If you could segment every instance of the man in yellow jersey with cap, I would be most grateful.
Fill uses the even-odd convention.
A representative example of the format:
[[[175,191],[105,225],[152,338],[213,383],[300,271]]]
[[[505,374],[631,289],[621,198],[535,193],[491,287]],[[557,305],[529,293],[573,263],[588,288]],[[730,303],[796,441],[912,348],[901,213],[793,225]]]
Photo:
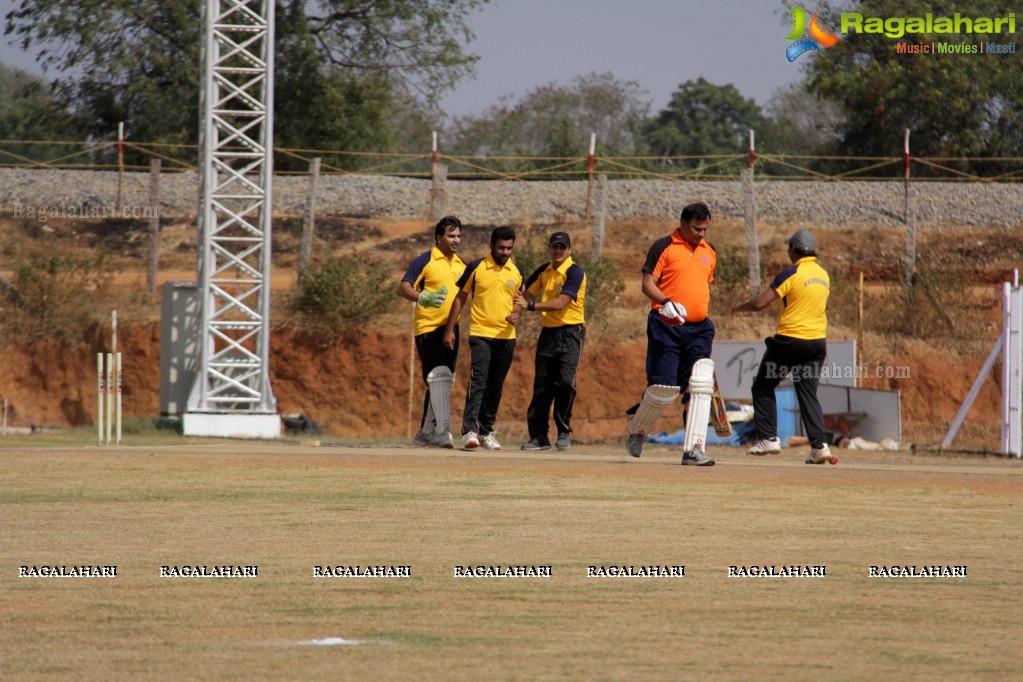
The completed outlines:
[[[515,295],[521,290],[523,278],[518,266],[510,259],[516,238],[514,228],[503,226],[494,229],[491,235],[490,253],[487,257],[470,262],[456,284],[459,291],[451,307],[444,336],[444,343],[449,348],[454,348],[458,318],[466,301],[471,293],[469,344],[471,357],[471,376],[462,419],[462,438],[465,449],[473,450],[481,446],[489,450],[498,450],[502,447],[493,432],[502,395],[504,381],[511,366],[516,340],[515,324],[519,314],[514,308]]]
[[[414,317],[414,342],[421,363],[422,375],[426,388],[421,425],[413,440],[416,445],[454,448],[450,425],[450,393],[458,350],[457,327],[454,345],[450,348],[444,345],[444,335],[448,318],[455,296],[456,282],[465,270],[465,264],[456,253],[460,245],[462,225],[457,217],[449,215],[441,219],[434,227],[435,245],[412,260],[399,284],[397,295],[417,304]]]
[[[549,253],[551,261],[541,266],[526,279],[524,288],[531,301],[521,294],[516,297],[516,309],[541,313],[543,326],[537,343],[533,395],[527,413],[527,423],[530,439],[521,449],[534,451],[551,449],[548,432],[551,407],[557,432],[555,445],[560,451],[571,447],[571,413],[576,393],[575,382],[585,336],[584,312],[586,289],[586,276],[582,268],[571,259],[571,236],[561,231],[552,234],[549,240]]]
[[[761,456],[780,453],[781,445],[777,435],[777,421],[775,388],[786,375],[792,377],[804,430],[811,444],[811,453],[805,461],[809,464],[837,463],[838,457],[832,454],[825,440],[822,409],[817,396],[820,372],[826,357],[827,302],[830,294],[830,279],[828,273],[817,263],[815,239],[810,230],[800,229],[785,241],[792,266],[783,270],[766,290],[757,297],[733,306],[732,313],[763,310],[776,300],[781,302],[776,335],[765,339],[766,349],[752,387],[757,441],[748,451],[749,455]]]

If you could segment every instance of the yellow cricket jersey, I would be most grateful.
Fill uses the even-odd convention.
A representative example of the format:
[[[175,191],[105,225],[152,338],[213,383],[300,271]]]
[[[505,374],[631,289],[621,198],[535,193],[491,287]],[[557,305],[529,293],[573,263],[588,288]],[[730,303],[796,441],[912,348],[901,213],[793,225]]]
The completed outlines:
[[[584,270],[568,256],[560,267],[555,269],[552,263],[547,263],[536,270],[525,282],[525,290],[535,298],[537,294],[541,294],[539,301],[548,301],[562,294],[570,295],[571,300],[565,308],[557,311],[541,311],[543,327],[558,327],[567,325],[584,324],[584,313],[586,278]]]
[[[777,334],[805,340],[822,339],[826,337],[827,320],[826,311],[827,303],[830,292],[830,279],[828,273],[817,264],[816,257],[804,257],[778,275],[771,285],[781,299],[782,305],[778,320]]]
[[[411,262],[401,281],[408,281],[417,291],[437,291],[446,285],[448,295],[443,305],[438,308],[416,306],[414,321],[414,335],[418,336],[445,326],[457,291],[456,283],[466,269],[465,263],[455,254],[449,261],[435,245],[430,251],[422,253]]]
[[[522,288],[523,276],[517,265],[510,258],[503,266],[499,266],[490,254],[485,259],[478,259],[469,263],[456,285],[459,289],[472,295],[470,314],[470,336],[475,336],[500,339],[516,339],[515,326],[504,319],[512,312],[516,292]]]

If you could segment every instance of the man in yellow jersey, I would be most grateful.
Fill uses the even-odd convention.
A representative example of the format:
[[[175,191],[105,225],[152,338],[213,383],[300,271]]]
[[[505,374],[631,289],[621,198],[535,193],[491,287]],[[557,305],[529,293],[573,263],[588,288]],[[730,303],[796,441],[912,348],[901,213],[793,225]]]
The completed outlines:
[[[647,388],[639,404],[629,411],[633,416],[628,426],[626,448],[631,456],[640,457],[644,443],[663,410],[670,405],[684,388],[683,404],[687,404],[686,437],[681,465],[712,466],[715,461],[705,453],[705,442],[713,384],[713,364],[710,359],[715,328],[709,316],[710,284],[714,278],[717,251],[705,239],[711,218],[710,208],[700,201],[683,207],[679,226],[671,235],[658,239],[650,248],[643,266],[642,291],[652,304],[647,319],[647,351],[646,362]]]
[[[516,238],[514,228],[503,226],[493,230],[490,242],[491,251],[488,257],[470,262],[456,284],[459,290],[450,310],[443,342],[450,349],[455,348],[458,319],[467,299],[471,293],[469,344],[471,356],[471,375],[462,421],[462,437],[464,448],[471,450],[481,447],[497,451],[502,448],[493,432],[502,394],[504,381],[511,366],[516,340],[515,324],[519,316],[513,305],[517,294],[521,290],[523,278],[518,266],[510,259]]]
[[[531,300],[520,294],[516,298],[516,309],[541,313],[543,326],[537,342],[533,394],[527,413],[527,423],[530,439],[521,449],[530,451],[549,450],[552,446],[548,435],[551,406],[557,431],[555,445],[560,451],[571,447],[571,413],[576,393],[575,381],[585,336],[584,310],[586,290],[586,276],[582,268],[571,259],[571,238],[566,232],[555,232],[549,239],[550,262],[539,267],[524,283],[524,290]]]
[[[455,284],[466,268],[456,253],[460,244],[462,224],[456,216],[445,216],[434,227],[435,244],[431,250],[422,253],[411,261],[398,287],[398,296],[416,303],[414,319],[414,342],[421,364],[422,376],[426,386],[421,426],[413,440],[416,445],[454,448],[450,425],[450,393],[458,349],[457,326],[454,344],[450,348],[444,345],[444,335],[449,314],[454,300]]]
[[[781,448],[777,433],[777,422],[775,388],[786,375],[791,375],[805,432],[811,444],[811,453],[805,461],[809,464],[837,463],[838,457],[832,454],[825,440],[822,409],[817,396],[820,371],[826,357],[827,302],[830,294],[830,279],[828,273],[817,263],[815,240],[810,230],[800,229],[787,239],[788,254],[793,265],[780,273],[766,290],[757,297],[733,306],[732,313],[762,310],[778,299],[782,302],[776,335],[765,339],[766,349],[752,386],[757,442],[748,450],[748,454],[759,456],[779,453]]]

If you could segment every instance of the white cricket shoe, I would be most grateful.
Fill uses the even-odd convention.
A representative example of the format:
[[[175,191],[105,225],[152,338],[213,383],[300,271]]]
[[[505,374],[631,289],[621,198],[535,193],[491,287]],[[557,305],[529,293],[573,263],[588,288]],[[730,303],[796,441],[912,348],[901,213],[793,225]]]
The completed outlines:
[[[481,440],[481,444],[484,449],[491,450],[501,450],[501,444],[497,440],[493,433],[482,436]]]
[[[820,449],[812,448],[809,456],[804,462],[808,464],[821,464],[828,462],[833,465],[838,463],[838,457],[832,454],[827,443],[824,443]]]
[[[758,440],[753,446],[748,449],[747,455],[762,456],[770,454],[779,454],[781,451],[781,445],[778,437]]]
[[[480,441],[476,432],[470,431],[462,436],[463,443],[463,447],[468,450],[472,450],[478,448],[480,445]]]

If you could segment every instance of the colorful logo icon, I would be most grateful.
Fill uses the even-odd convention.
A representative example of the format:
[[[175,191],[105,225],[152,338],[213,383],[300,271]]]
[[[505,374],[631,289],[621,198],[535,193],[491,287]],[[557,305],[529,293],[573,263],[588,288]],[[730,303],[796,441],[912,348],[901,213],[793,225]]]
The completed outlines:
[[[787,60],[791,63],[804,53],[812,50],[820,53],[822,48],[831,48],[840,40],[838,36],[823,29],[818,22],[818,15],[814,13],[813,18],[807,21],[808,12],[800,7],[792,7],[791,11],[792,19],[792,32],[784,39],[797,41],[788,46],[786,53]],[[809,39],[803,38],[805,32],[809,33]]]

